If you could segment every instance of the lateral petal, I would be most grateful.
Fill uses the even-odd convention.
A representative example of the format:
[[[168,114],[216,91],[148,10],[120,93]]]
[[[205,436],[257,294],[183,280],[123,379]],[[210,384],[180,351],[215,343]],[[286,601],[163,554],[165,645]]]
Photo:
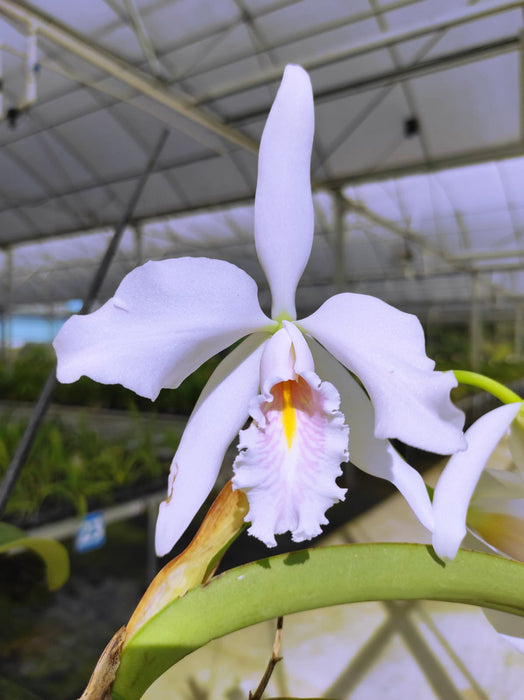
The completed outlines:
[[[188,526],[214,485],[227,448],[247,418],[249,401],[258,393],[260,360],[267,334],[258,333],[249,337],[229,354],[218,366],[206,385],[190,417],[171,465],[168,487],[168,498],[160,504],[156,530],[156,550],[159,557],[168,553]]]
[[[453,559],[466,533],[466,517],[469,503],[480,476],[491,454],[499,441],[509,428],[512,421],[520,409],[521,404],[516,403],[498,407],[481,417],[466,431],[467,449],[452,456],[441,475],[434,491],[433,504],[435,520],[435,528],[433,538],[433,546],[437,555],[443,559]]]
[[[397,438],[411,445],[440,454],[449,454],[466,447],[462,431],[464,414],[451,403],[449,392],[457,383],[453,373],[433,372],[434,362],[425,355],[423,330],[417,318],[368,295],[345,293],[330,298],[313,314],[299,322],[299,326],[315,337],[327,350],[361,380],[371,399],[375,413],[375,437],[380,438]]]
[[[421,475],[405,461],[388,440],[376,438],[374,434],[374,417],[373,406],[363,390],[344,367],[313,339],[308,339],[319,375],[334,385],[341,394],[341,409],[345,416],[350,429],[349,440],[349,458],[357,467],[374,476],[388,480],[398,488],[419,520],[431,532],[434,524],[432,508],[428,493]]]
[[[63,326],[54,341],[58,362],[57,376],[60,382],[70,383],[85,375],[105,384],[119,383],[141,395],[154,400],[162,388],[176,388],[186,377],[206,360],[249,333],[270,326],[271,322],[259,307],[256,283],[244,272],[230,263],[204,258],[181,258],[147,263],[135,269],[124,278],[113,297],[94,313],[84,316],[72,316]]]
[[[313,240],[314,218],[310,179],[310,162],[314,128],[314,114],[312,90],[309,76],[300,66],[288,65],[266,123],[260,144],[257,185],[255,203],[255,240],[258,257],[268,279],[273,301],[272,318],[284,313],[292,319],[296,319],[295,302],[296,287],[308,260]]]

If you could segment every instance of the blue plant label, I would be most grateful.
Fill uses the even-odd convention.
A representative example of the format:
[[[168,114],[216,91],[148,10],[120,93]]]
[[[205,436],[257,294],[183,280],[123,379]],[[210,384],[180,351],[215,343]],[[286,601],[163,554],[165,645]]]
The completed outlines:
[[[75,550],[80,553],[91,551],[104,545],[106,540],[106,530],[104,517],[102,513],[98,511],[94,511],[85,516],[76,534],[74,546]]]

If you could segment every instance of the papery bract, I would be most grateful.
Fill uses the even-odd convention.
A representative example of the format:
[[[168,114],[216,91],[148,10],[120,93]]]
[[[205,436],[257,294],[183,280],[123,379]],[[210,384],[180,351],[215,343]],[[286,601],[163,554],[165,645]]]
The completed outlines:
[[[462,433],[463,415],[450,402],[449,391],[456,383],[453,374],[434,372],[434,364],[425,354],[423,333],[417,318],[366,295],[339,294],[296,324],[295,291],[312,248],[314,222],[309,170],[314,126],[313,98],[309,76],[298,66],[287,66],[261,140],[255,207],[255,244],[272,293],[272,320],[258,306],[255,283],[242,271],[226,262],[188,258],[150,263],[127,275],[113,298],[91,316],[70,318],[56,338],[59,381],[74,381],[83,373],[105,383],[119,383],[153,399],[162,387],[174,387],[206,359],[252,332],[215,370],[190,418],[171,467],[167,499],[160,507],[156,538],[157,553],[166,554],[189,524],[214,483],[228,445],[250,415],[253,423],[241,435],[233,483],[248,494],[251,532],[271,546],[277,533],[289,530],[297,542],[315,536],[326,521],[324,511],[345,492],[334,483],[348,450],[348,423],[350,456],[361,469],[394,482],[425,526],[433,528],[431,504],[420,475],[403,461],[386,438],[397,438],[423,449],[449,454],[465,447]],[[363,390],[346,370],[353,372],[363,384]]]

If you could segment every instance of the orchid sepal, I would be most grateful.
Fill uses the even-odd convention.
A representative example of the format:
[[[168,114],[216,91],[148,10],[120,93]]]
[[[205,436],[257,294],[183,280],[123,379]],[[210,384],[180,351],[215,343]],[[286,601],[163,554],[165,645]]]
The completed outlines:
[[[258,257],[268,280],[272,296],[272,318],[284,317],[292,321],[296,320],[295,294],[298,283],[309,258],[313,239],[314,217],[310,178],[310,164],[314,127],[313,95],[309,75],[299,66],[287,65],[281,84],[266,122],[260,145],[257,184],[255,203],[255,241]]]
[[[89,315],[71,317],[55,337],[54,346],[58,357],[57,375],[59,382],[70,383],[85,375],[97,381],[108,384],[119,383],[140,395],[154,400],[162,388],[175,388],[203,362],[248,334],[276,326],[259,308],[256,283],[242,269],[224,261],[201,258],[179,258],[147,263],[135,269],[124,278],[112,298],[98,310]]]

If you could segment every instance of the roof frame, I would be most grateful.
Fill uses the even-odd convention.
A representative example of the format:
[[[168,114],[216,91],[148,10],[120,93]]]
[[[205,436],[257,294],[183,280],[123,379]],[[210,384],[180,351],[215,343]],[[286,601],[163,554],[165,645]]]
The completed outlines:
[[[349,210],[399,236],[403,239],[414,243],[430,254],[436,256],[448,265],[456,272],[469,274],[477,278],[479,284],[486,287],[497,295],[506,298],[524,298],[524,293],[520,295],[509,291],[504,287],[482,277],[482,273],[488,270],[481,268],[473,268],[468,261],[461,258],[456,259],[453,255],[435,245],[422,234],[413,230],[407,226],[401,226],[389,219],[378,214],[365,205],[352,199],[348,196],[343,195],[346,201],[346,206]]]
[[[514,0],[504,3],[493,3],[481,10],[473,10],[461,11],[431,24],[425,24],[410,30],[388,32],[379,39],[352,46],[340,51],[321,55],[301,62],[302,66],[309,71],[352,58],[408,41],[464,24],[512,10],[522,8],[522,0]],[[228,83],[200,95],[197,104],[205,103],[279,80],[284,68],[283,64],[274,68],[238,81]]]
[[[22,0],[0,0],[0,13],[11,21],[28,26],[37,33],[106,73],[127,84],[134,89],[227,141],[251,152],[257,152],[258,146],[253,140],[241,132],[224,124],[214,117],[174,95],[164,83],[147,75],[142,71],[53,18]]]

